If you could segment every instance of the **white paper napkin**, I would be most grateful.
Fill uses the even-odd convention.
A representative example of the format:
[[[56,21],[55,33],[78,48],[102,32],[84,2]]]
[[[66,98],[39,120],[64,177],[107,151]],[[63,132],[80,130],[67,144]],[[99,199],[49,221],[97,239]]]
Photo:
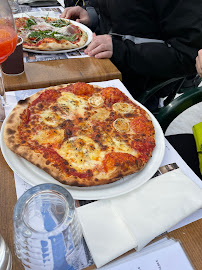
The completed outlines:
[[[127,194],[110,199],[97,201],[87,205],[77,208],[78,214],[83,230],[84,236],[95,263],[98,268],[128,251],[133,248],[139,251],[154,238],[166,231],[170,228],[189,215],[202,207],[202,190],[190,179],[181,172],[180,168],[152,179],[139,188]]]

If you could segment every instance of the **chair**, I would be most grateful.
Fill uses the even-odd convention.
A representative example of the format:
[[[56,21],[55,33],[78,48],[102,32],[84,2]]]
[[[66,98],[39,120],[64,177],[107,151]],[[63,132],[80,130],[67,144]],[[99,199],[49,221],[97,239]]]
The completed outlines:
[[[162,128],[163,132],[165,132],[170,123],[180,114],[187,109],[195,104],[196,104],[202,101],[202,86],[200,87],[194,87],[192,83],[192,87],[183,88],[183,85],[186,79],[185,77],[181,77],[179,78],[174,78],[160,84],[151,89],[147,90],[144,94],[139,97],[138,101],[144,105],[149,98],[156,93],[162,89],[163,87],[168,86],[172,83],[175,83],[175,86],[167,97],[164,101],[164,106],[153,111],[152,112],[157,119],[160,124]],[[177,97],[175,95],[179,93],[181,94]],[[197,84],[199,84],[201,80],[202,79],[200,79]],[[197,78],[198,80],[198,75]]]

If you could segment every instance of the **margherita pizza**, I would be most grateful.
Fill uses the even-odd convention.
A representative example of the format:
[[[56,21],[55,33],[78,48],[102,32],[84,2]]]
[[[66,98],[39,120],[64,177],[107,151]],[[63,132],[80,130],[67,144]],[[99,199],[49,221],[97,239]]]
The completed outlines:
[[[37,50],[42,51],[51,51],[66,50],[78,48],[84,46],[87,41],[88,37],[87,33],[82,29],[68,20],[64,19],[60,19],[48,17],[37,17],[31,16],[29,17],[20,17],[15,19],[16,26],[18,35],[23,38],[23,47],[27,49]]]
[[[147,112],[141,107],[131,100],[122,92],[119,89],[111,87],[102,88],[84,83],[79,83],[50,87],[42,90],[24,100],[20,100],[9,116],[5,124],[4,133],[4,140],[6,144],[12,151],[21,156],[42,169],[52,176],[61,183],[73,186],[93,186],[107,184],[116,181],[122,177],[142,170],[150,158],[155,145],[155,132],[153,124]]]

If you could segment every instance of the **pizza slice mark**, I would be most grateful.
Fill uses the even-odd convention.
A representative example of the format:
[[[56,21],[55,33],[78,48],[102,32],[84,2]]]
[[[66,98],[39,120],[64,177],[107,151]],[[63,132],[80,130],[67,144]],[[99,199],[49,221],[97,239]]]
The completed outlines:
[[[121,172],[125,172],[130,171],[131,167],[141,167],[141,165],[136,157],[132,155],[127,153],[112,152],[107,154],[106,155],[103,161],[103,164],[105,172],[113,172],[117,167],[120,175],[118,176],[121,177],[125,174],[121,174]]]
[[[85,136],[75,136],[77,137],[72,137],[67,141],[64,142],[60,149],[57,149],[58,154],[66,160],[67,160],[71,167],[80,172],[88,170],[91,170],[98,165],[103,158],[104,155],[102,154],[98,144],[93,141],[92,139]]]

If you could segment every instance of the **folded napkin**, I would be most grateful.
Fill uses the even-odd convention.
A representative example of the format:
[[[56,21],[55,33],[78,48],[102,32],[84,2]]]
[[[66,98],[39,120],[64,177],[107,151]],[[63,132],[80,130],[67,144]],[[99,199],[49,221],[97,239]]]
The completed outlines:
[[[139,188],[126,194],[110,199],[97,201],[77,208],[78,214],[82,227],[84,236],[95,263],[98,268],[128,251],[134,247],[138,252],[155,237],[163,233],[183,219],[202,207],[202,191],[195,183],[182,173],[181,169],[177,169],[152,179]]]
[[[202,122],[199,123],[193,126],[192,131],[193,129],[193,134],[196,142],[196,146],[198,154],[199,160],[199,166],[201,174],[202,174]]]

